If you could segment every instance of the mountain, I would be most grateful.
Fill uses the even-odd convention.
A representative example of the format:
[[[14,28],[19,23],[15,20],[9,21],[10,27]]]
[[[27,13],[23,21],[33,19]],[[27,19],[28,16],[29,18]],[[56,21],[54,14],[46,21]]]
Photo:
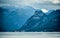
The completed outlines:
[[[32,16],[35,11],[35,9],[29,6],[23,6],[19,7],[11,6],[3,6],[1,7],[0,8],[0,12],[2,16],[1,15],[2,19],[1,17],[2,21],[1,19],[2,23],[2,26],[1,24],[2,30],[3,31],[12,31],[20,28],[26,21],[30,16]],[[7,30],[7,28],[8,28],[8,29]]]
[[[60,19],[59,21],[60,17],[60,10],[57,10],[53,11],[47,15],[45,14],[40,10],[36,10],[34,15],[31,16],[27,21],[18,31],[22,32],[20,31],[31,32],[42,32],[40,31],[45,32],[59,32],[60,30]]]
[[[43,10],[36,10],[34,15],[31,16],[27,21],[19,30],[20,31],[25,31],[23,30],[27,31],[31,31],[31,29],[34,29],[36,27],[41,23],[42,24],[41,22],[44,20],[41,19],[43,19],[45,15],[46,18],[47,14],[46,16],[42,11]],[[34,30],[32,30],[32,31],[33,31]]]
[[[52,12],[47,16],[47,20],[43,23],[42,21],[42,26],[40,23],[36,28],[32,29],[32,30],[39,32],[42,32],[40,31],[45,32],[60,32],[60,19],[59,21],[60,17],[60,10],[57,10]],[[43,20],[44,20],[44,19],[43,18]]]
[[[33,8],[29,6],[22,6],[18,7],[12,6],[4,6],[0,7],[0,31],[6,32],[5,31],[7,32],[10,31],[8,32],[13,31],[21,31],[19,32],[23,31],[30,32],[36,32],[34,31],[41,32],[41,31],[44,32],[60,32],[60,9],[58,10],[51,10],[47,12],[49,13],[43,13],[42,10],[38,10],[40,9],[36,10]],[[8,29],[7,30],[7,28],[8,28]]]
[[[45,28],[49,31],[53,31],[60,32],[60,10],[56,10],[54,11],[48,15],[49,21],[46,25],[47,28]]]
[[[56,10],[50,10],[45,14],[48,15],[54,11]]]

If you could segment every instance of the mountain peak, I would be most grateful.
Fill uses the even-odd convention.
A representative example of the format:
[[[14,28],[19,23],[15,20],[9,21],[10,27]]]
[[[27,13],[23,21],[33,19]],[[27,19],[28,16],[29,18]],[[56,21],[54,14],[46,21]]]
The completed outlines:
[[[42,10],[36,10],[35,13],[35,15],[38,15],[43,14]]]

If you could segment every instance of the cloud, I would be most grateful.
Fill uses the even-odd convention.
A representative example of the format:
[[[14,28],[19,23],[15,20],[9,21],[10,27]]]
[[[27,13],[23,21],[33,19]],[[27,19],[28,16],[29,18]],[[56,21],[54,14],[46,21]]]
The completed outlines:
[[[29,5],[31,4],[40,3],[46,4],[47,3],[59,4],[60,4],[60,0],[0,0],[0,2],[8,3],[17,4]]]
[[[19,6],[23,5],[26,6],[24,5],[31,6],[34,8],[59,8],[60,2],[60,0],[0,0],[0,3],[8,4],[13,5]],[[48,6],[47,7],[47,5],[48,5]]]
[[[45,13],[49,12],[47,11],[49,10],[44,9],[40,9]]]
[[[52,3],[56,4],[60,4],[60,0],[51,0]]]

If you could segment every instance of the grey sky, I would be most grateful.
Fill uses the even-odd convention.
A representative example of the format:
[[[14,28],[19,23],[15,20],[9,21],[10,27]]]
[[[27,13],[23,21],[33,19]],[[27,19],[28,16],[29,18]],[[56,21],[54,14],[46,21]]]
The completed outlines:
[[[43,9],[41,8],[50,9],[48,8],[55,9],[60,9],[60,0],[0,0],[0,3],[5,4],[15,5],[18,6],[23,5],[30,6],[37,9]]]

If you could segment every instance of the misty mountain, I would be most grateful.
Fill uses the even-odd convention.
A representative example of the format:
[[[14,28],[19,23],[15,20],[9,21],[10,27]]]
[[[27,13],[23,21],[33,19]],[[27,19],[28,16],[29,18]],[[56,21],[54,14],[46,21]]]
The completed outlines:
[[[38,9],[37,10],[29,6],[22,6],[18,7],[12,6],[4,6],[0,7],[0,31],[6,32],[5,31],[7,32],[10,31],[8,32],[12,31],[16,31],[23,32],[21,31],[30,32],[36,32],[34,31],[41,32],[41,31],[44,32],[55,32],[56,31],[57,32],[58,31],[59,33],[60,29],[60,9],[58,10],[50,10],[46,13],[45,14],[42,10]],[[8,28],[8,29],[7,30],[7,28]]]
[[[0,7],[1,20],[2,18],[1,23],[2,31],[12,31],[21,27],[27,20],[30,16],[32,16],[35,11],[35,9],[29,6],[27,6],[21,7],[23,6],[19,7],[9,6],[4,6]],[[7,28],[8,28],[8,29],[7,30]]]

